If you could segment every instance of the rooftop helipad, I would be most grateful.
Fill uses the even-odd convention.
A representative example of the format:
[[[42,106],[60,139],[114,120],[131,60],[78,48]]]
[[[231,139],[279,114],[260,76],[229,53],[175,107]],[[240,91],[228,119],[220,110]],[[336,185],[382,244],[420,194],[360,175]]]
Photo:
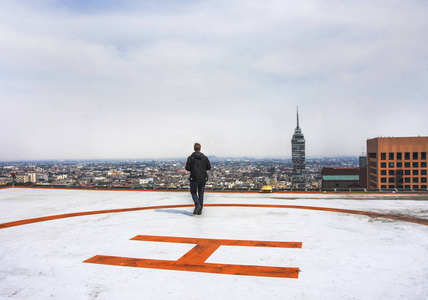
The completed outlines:
[[[190,193],[37,189],[14,189],[0,189],[0,299],[278,299],[428,299],[428,195],[360,194],[282,194],[207,193],[202,216],[193,216]]]

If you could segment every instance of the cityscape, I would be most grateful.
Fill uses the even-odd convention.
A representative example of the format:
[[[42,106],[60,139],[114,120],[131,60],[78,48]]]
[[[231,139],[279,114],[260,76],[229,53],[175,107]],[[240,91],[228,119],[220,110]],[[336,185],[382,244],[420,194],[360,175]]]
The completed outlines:
[[[299,113],[297,108],[295,129],[291,141],[291,159],[277,158],[222,158],[211,155],[212,168],[209,172],[209,180],[205,187],[209,190],[222,191],[260,191],[264,192],[285,191],[368,190],[416,190],[427,191],[427,159],[428,137],[375,138],[367,140],[367,155],[356,157],[306,158],[306,142],[299,123]],[[109,160],[9,162],[0,163],[0,186],[13,186],[17,185],[85,188],[120,189],[184,190],[189,189],[189,175],[185,168],[186,158],[158,160]]]
[[[189,181],[189,173],[184,169],[186,159],[147,160],[54,161],[22,162],[0,162],[0,186],[10,186],[13,182],[12,173],[16,173],[15,185],[28,186],[86,187],[90,188],[130,188],[153,189],[188,189]],[[209,173],[209,180],[205,188],[216,190],[259,190],[264,185],[269,184],[275,189],[292,189],[292,159],[264,158],[224,158],[210,157],[213,168]],[[337,157],[335,158],[310,158],[306,160],[306,189],[319,189],[321,185],[321,167],[358,167],[358,157]]]
[[[189,175],[185,168],[186,158],[181,159],[151,160],[126,160],[64,161],[18,162],[0,163],[0,185],[48,186],[57,187],[104,188],[163,189],[177,190],[182,189],[189,189]],[[206,185],[206,189],[225,191],[226,190],[247,191],[261,190],[263,186],[267,186],[269,192],[276,190],[320,190],[322,186],[322,167],[339,168],[356,168],[361,164],[359,157],[313,158],[307,159],[305,153],[305,139],[299,124],[299,115],[297,107],[297,125],[291,139],[292,149],[292,159],[264,158],[219,158],[215,156],[209,157],[213,166],[209,174],[209,181]]]

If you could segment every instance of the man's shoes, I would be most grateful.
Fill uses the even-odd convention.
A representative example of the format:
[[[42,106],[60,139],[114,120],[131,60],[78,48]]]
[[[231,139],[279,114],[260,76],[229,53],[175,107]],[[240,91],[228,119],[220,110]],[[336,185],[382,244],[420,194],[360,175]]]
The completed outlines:
[[[194,210],[193,214],[196,215],[200,215],[202,210],[202,207],[199,205],[197,205]]]

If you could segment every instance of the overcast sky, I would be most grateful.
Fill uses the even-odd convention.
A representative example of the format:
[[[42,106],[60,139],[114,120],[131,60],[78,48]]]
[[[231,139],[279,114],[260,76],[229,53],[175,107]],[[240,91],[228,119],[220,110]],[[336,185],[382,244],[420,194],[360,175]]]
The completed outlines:
[[[296,126],[296,107],[299,107],[301,129],[306,138],[306,156],[361,155],[367,139],[382,136],[428,136],[428,1],[408,0],[294,1],[272,0],[179,1],[33,0],[1,0],[0,8],[0,161],[44,159],[149,158],[184,157],[192,153],[194,141],[201,142],[204,154],[220,156],[291,156],[291,138]]]

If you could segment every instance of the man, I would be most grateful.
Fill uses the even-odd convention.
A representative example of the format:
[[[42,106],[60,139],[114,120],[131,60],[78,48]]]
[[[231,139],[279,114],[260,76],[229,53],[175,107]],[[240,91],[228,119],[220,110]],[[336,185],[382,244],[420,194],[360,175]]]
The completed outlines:
[[[201,145],[198,143],[194,143],[194,152],[188,157],[185,168],[188,171],[190,171],[190,178],[189,176],[190,184],[190,190],[195,206],[193,214],[198,215],[202,214],[204,195],[204,191],[206,182],[208,178],[207,170],[211,170],[211,165],[209,159],[201,152]]]

